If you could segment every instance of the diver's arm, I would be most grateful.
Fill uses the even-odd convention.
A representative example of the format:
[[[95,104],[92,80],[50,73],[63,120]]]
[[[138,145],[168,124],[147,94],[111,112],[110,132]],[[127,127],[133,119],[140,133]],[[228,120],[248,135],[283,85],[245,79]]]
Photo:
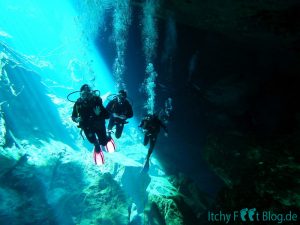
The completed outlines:
[[[72,116],[71,117],[74,122],[80,122],[78,121],[80,118],[78,114],[77,103],[77,102],[76,102],[73,107]]]
[[[127,103],[127,110],[126,117],[129,118],[133,117],[133,112],[131,104],[128,102]]]

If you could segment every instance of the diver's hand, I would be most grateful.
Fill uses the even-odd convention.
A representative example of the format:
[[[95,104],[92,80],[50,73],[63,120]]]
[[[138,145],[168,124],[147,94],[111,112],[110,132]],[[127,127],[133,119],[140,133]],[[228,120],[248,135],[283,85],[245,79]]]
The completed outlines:
[[[126,116],[125,115],[121,115],[117,117],[121,118],[119,119],[125,120],[126,118]]]
[[[166,131],[164,134],[165,137],[168,137],[168,133]]]
[[[118,118],[124,120],[126,119],[126,116],[122,115],[119,115],[115,113],[111,114],[114,116],[112,117]]]
[[[101,111],[99,106],[97,106],[94,108],[94,112],[97,116],[100,115]]]
[[[77,123],[78,123],[82,120],[80,119],[82,118],[78,117],[73,120]]]

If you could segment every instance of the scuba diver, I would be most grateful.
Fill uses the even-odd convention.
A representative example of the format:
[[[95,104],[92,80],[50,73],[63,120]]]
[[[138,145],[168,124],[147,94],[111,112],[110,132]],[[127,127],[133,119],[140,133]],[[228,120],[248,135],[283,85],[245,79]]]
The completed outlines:
[[[92,90],[90,86],[85,83],[80,89],[80,98],[78,98],[73,107],[72,118],[73,122],[79,123],[78,127],[82,129],[88,141],[94,145],[94,159],[96,164],[99,163],[104,164],[104,158],[103,154],[101,150],[101,146],[103,147],[107,145],[107,144],[111,139],[106,134],[105,119],[109,119],[109,114],[102,104],[102,99],[97,95]]]
[[[149,160],[154,148],[157,138],[158,135],[160,131],[160,127],[162,127],[163,128],[165,132],[165,136],[169,135],[166,127],[158,117],[156,114],[147,114],[142,120],[139,126],[139,127],[143,129],[144,135],[144,143],[142,143],[146,146],[150,141],[150,144],[146,158],[146,160],[144,166],[143,171],[147,172],[149,169]]]
[[[122,134],[124,126],[124,124],[129,123],[125,120],[132,117],[133,116],[133,112],[132,107],[128,100],[125,98],[127,98],[127,94],[125,90],[120,90],[118,95],[115,97],[107,104],[106,109],[110,114],[110,118],[108,126],[108,130],[109,136],[111,132],[113,127],[116,126],[116,130],[115,135],[116,138],[120,138]]]

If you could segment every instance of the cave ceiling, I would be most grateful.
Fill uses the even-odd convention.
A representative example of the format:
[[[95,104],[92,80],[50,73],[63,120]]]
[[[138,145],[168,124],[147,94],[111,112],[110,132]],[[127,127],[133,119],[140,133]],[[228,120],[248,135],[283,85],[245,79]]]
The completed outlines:
[[[166,0],[160,8],[159,17],[165,18],[172,15],[178,23],[190,26],[202,30],[207,30],[222,34],[238,40],[251,39],[268,40],[273,39],[278,41],[287,47],[299,50],[299,43],[300,25],[299,21],[300,7],[300,0],[285,0],[283,1],[273,0],[193,0]],[[138,0],[135,4],[140,4]]]

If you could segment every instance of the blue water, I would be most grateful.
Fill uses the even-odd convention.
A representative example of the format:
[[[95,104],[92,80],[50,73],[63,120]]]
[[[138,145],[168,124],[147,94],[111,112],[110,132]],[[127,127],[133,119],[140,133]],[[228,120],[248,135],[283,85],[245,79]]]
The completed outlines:
[[[99,91],[104,101],[106,96],[116,93],[121,88],[127,89],[129,98],[133,106],[135,116],[125,127],[124,134],[121,139],[116,141],[119,154],[107,156],[108,166],[103,172],[113,173],[118,169],[108,167],[117,162],[124,166],[142,166],[147,150],[142,144],[142,133],[136,128],[144,113],[158,112],[166,99],[174,93],[172,83],[160,82],[165,81],[164,64],[176,51],[176,27],[173,20],[168,20],[167,28],[160,24],[155,16],[158,6],[156,1],[148,1],[144,8],[134,7],[127,1],[92,1],[58,0],[45,1],[33,0],[1,0],[0,31],[1,51],[10,59],[23,64],[10,69],[10,74],[19,74],[9,81],[14,84],[18,105],[3,92],[0,97],[0,103],[4,103],[3,108],[6,115],[6,124],[11,131],[9,147],[14,148],[14,141],[22,153],[7,153],[11,159],[18,160],[25,151],[29,161],[39,169],[51,170],[47,166],[55,164],[53,174],[56,174],[61,162],[54,164],[51,156],[58,154],[67,154],[66,165],[68,170],[79,170],[67,164],[73,161],[83,164],[83,168],[90,168],[90,162],[86,163],[91,158],[89,154],[93,146],[79,136],[77,127],[69,120],[73,104],[67,101],[66,96],[70,93],[79,89],[86,82]],[[153,169],[149,171],[154,183],[158,175],[164,177],[164,173],[171,174],[183,173],[198,184],[200,190],[214,196],[222,185],[222,183],[203,160],[202,156],[203,142],[197,144],[188,134],[189,127],[182,123],[179,116],[169,123],[169,140],[160,135],[153,157]],[[48,192],[50,204],[57,204],[56,200],[65,194],[61,188],[57,193]],[[160,39],[165,29],[170,32],[169,43],[173,46],[166,47],[166,40]],[[199,127],[198,134],[203,141],[206,132]],[[183,110],[180,101],[174,101],[179,113]],[[44,186],[50,188],[53,176],[50,182],[43,180]],[[199,155],[194,153],[188,149],[199,149]],[[165,58],[161,62],[158,57],[159,53]],[[70,172],[69,178],[74,178],[74,173]],[[44,149],[45,142],[50,142]],[[85,179],[80,177],[80,182]],[[167,70],[171,74],[173,70]]]

